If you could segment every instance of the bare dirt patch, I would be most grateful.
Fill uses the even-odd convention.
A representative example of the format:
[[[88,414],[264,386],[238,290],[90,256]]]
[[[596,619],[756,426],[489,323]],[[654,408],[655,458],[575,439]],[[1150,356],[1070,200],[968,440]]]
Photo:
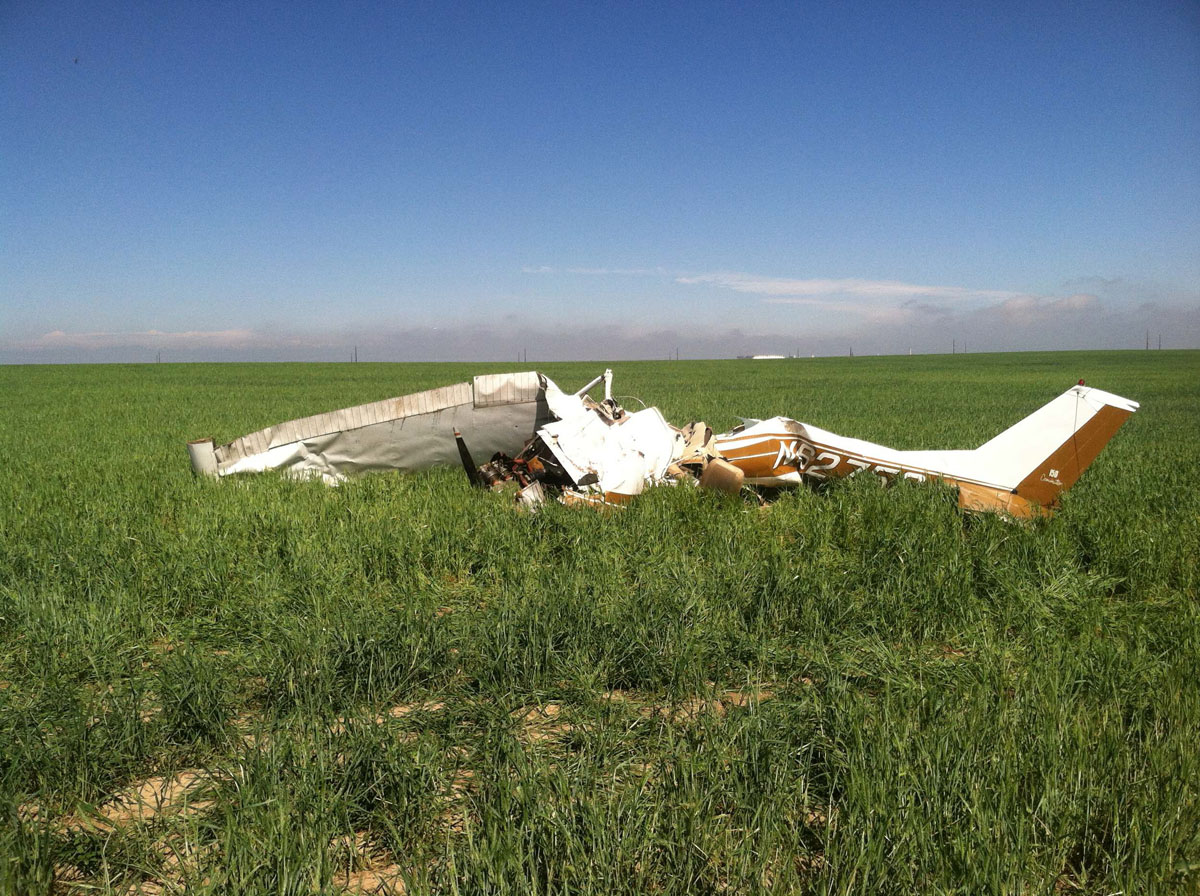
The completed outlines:
[[[64,817],[59,822],[59,828],[66,831],[103,832],[133,824],[148,824],[163,816],[187,812],[202,811],[211,807],[214,802],[208,793],[214,779],[208,772],[192,769],[169,776],[155,776],[131,785],[90,811],[86,808],[78,814]]]
[[[333,884],[345,893],[360,894],[385,894],[397,896],[406,892],[403,870],[386,850],[374,846],[366,833],[356,832],[335,839],[331,845],[344,867],[333,875]]]
[[[371,722],[377,725],[383,724],[390,720],[403,718],[415,713],[436,713],[445,710],[445,703],[437,701],[425,701],[421,702],[397,704],[389,708],[385,712],[377,714],[370,718]],[[344,732],[349,724],[355,720],[351,717],[339,717],[331,728],[332,733],[339,734]]]
[[[661,718],[677,723],[693,722],[708,714],[722,719],[731,709],[756,708],[760,703],[775,698],[774,690],[765,686],[749,689],[734,689],[718,692],[714,691],[708,696],[698,695],[679,701],[664,703],[653,697],[623,690],[611,690],[600,695],[603,702],[627,704],[635,707],[639,715],[645,718]]]
[[[511,714],[521,722],[519,736],[524,743],[539,743],[560,739],[573,731],[575,726],[559,717],[563,708],[559,703],[548,703],[540,706],[522,707]]]
[[[394,864],[381,868],[369,869],[347,873],[343,879],[335,878],[335,885],[340,887],[345,893],[364,894],[394,894],[398,896],[407,892],[402,870],[399,865]]]

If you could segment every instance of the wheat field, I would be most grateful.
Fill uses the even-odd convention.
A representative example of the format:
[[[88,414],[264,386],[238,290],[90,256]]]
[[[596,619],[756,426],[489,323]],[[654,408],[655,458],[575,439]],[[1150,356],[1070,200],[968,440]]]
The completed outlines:
[[[768,505],[677,486],[652,489],[619,513],[550,506],[534,516],[517,512],[505,496],[471,491],[461,470],[365,476],[336,488],[269,475],[213,481],[192,478],[184,443],[211,434],[219,443],[278,421],[441,385],[514,365],[296,364],[0,367],[0,893],[292,894],[337,893],[1189,893],[1200,888],[1200,352],[1147,352],[615,363],[615,394],[631,409],[655,403],[674,424],[702,418],[720,431],[747,417],[781,414],[899,448],[973,448],[1080,380],[1143,403],[1050,519],[1023,525],[960,512],[946,487],[861,478],[783,493]],[[578,388],[605,364],[535,364],[565,388]]]

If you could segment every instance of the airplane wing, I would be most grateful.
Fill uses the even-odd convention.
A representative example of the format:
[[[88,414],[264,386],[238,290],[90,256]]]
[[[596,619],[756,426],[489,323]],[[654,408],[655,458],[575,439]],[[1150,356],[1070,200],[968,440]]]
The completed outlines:
[[[193,471],[217,476],[279,469],[301,477],[319,477],[332,484],[353,473],[376,470],[414,470],[460,463],[455,429],[469,434],[471,447],[479,456],[489,457],[498,452],[516,455],[540,427],[556,418],[549,404],[559,392],[551,381],[534,371],[524,372],[478,376],[471,381],[280,423],[216,447],[210,438],[189,443]]]

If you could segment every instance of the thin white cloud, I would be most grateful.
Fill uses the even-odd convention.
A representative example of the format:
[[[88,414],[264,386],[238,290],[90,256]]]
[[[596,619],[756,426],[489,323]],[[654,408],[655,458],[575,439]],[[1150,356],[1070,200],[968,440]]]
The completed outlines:
[[[824,304],[837,299],[847,299],[874,304],[903,301],[917,298],[950,300],[960,303],[1014,299],[1021,294],[1010,291],[975,289],[969,287],[913,284],[892,280],[875,280],[856,278],[823,278],[797,279],[724,272],[677,277],[676,282],[687,285],[709,284],[744,293],[763,296],[765,301],[777,304]]]
[[[1022,298],[1023,293],[1007,290],[981,289],[961,286],[916,284],[895,280],[878,280],[862,278],[786,278],[740,272],[685,273],[662,268],[570,267],[564,268],[543,265],[522,267],[522,272],[530,274],[569,274],[589,276],[651,276],[670,277],[677,284],[684,286],[711,286],[760,297],[765,304],[802,305],[813,309],[855,313],[871,320],[892,321],[905,315],[901,308],[907,303],[920,302],[929,307],[940,304],[947,308],[966,309]]]
[[[166,332],[155,330],[132,332],[71,332],[55,330],[19,344],[20,348],[37,349],[85,349],[90,350],[116,348],[168,348],[175,349],[212,348],[223,349],[248,347],[262,340],[254,331],[242,329],[231,330]]]

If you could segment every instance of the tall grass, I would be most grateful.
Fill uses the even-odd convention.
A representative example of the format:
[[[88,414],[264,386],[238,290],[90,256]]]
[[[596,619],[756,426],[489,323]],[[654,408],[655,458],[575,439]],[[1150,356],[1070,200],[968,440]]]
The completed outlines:
[[[365,477],[336,489],[269,476],[212,483],[191,478],[183,442],[208,433],[223,441],[271,422],[459,380],[487,365],[292,365],[0,368],[0,755],[0,892],[324,893],[366,891],[559,893],[692,892],[1172,893],[1200,888],[1200,612],[1196,606],[1200,515],[1200,356],[1190,352],[617,365],[617,392],[658,404],[674,422],[783,414],[899,447],[974,447],[1080,378],[1144,403],[1050,520],[1023,525],[960,514],[948,490],[905,483],[885,490],[869,477],[785,494],[769,508],[684,487],[655,489],[618,514],[549,507],[534,517],[518,514],[502,496],[473,493],[459,471]],[[547,365],[564,387],[584,382],[598,365]]]

